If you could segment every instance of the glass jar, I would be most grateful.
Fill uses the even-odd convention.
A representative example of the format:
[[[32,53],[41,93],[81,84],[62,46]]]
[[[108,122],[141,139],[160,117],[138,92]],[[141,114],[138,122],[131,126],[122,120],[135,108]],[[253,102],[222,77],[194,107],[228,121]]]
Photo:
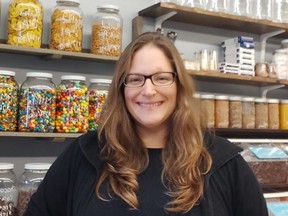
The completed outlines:
[[[201,121],[201,116],[202,112],[201,114],[201,95],[198,93],[194,93],[193,96],[194,107],[195,113],[198,113],[194,116],[196,117],[195,121],[200,124],[200,121],[201,123],[201,125],[206,127],[205,123],[204,126]]]
[[[218,128],[228,128],[229,126],[229,97],[225,95],[219,95],[215,96],[215,127]]]
[[[41,47],[42,38],[43,20],[43,9],[41,3],[37,0],[13,0],[9,6],[8,17],[7,44],[28,47],[37,48]]]
[[[209,128],[214,128],[215,124],[215,95],[208,94],[204,94],[200,96],[201,104],[201,110],[203,110],[203,117],[204,119],[205,116],[205,120],[203,119],[203,121],[206,122],[206,126]],[[202,115],[201,116],[202,118]],[[202,120],[201,121],[202,123]]]
[[[238,15],[241,16],[249,16],[250,14],[250,3],[251,5],[250,1],[252,0],[232,0],[234,1],[230,1],[230,7],[232,14]]]
[[[19,88],[18,84],[15,79],[15,72],[12,71],[0,70],[0,131],[16,131],[17,125],[17,120],[18,98],[18,92]]]
[[[280,129],[282,129],[287,130],[288,128],[288,100],[281,100],[280,103]]]
[[[61,76],[61,82],[58,86],[56,90],[56,132],[67,133],[71,132],[74,133],[82,133],[87,132],[88,128],[88,112],[89,108],[88,89],[86,85],[86,77],[82,76],[68,75],[64,75],[66,76]]]
[[[281,80],[285,80],[287,79],[288,63],[288,54],[287,49],[279,49],[274,51],[276,52],[273,55],[272,62],[275,63],[277,78]]]
[[[49,73],[35,72],[27,72],[26,75],[26,80],[22,84],[20,89],[19,100],[18,130],[24,132],[53,132],[55,125],[55,116],[56,98],[55,85],[52,80],[53,75]]]
[[[255,128],[255,103],[254,98],[250,97],[245,97],[243,98],[242,99],[242,128],[247,129],[251,129]]]
[[[229,128],[242,128],[242,98],[238,96],[233,96],[229,97]]]
[[[123,24],[122,17],[119,13],[119,7],[115,5],[106,4],[97,7],[97,12],[94,19],[92,26],[92,30],[91,53],[99,55],[119,57],[121,53]]]
[[[108,94],[109,87],[112,80],[106,79],[92,79],[91,78],[90,83],[88,90],[89,98],[89,116],[88,120],[89,124],[89,130],[92,131],[97,129],[100,116],[103,107]]]
[[[277,99],[268,99],[268,128],[271,129],[279,129],[279,100]]]
[[[272,0],[251,0],[251,3],[250,14],[252,18],[268,20],[272,20]]]
[[[222,12],[226,13],[228,11],[229,5],[229,0],[208,0],[210,1],[206,1],[206,9],[209,10],[217,12]]]
[[[268,127],[268,106],[267,99],[265,98],[256,98],[255,101],[255,128],[258,129],[267,129]]]
[[[81,9],[79,8],[80,0],[57,0],[57,5],[54,10],[51,18],[51,22],[50,43],[49,48],[59,50],[77,52],[82,52],[83,28],[83,15]]]
[[[14,164],[8,163],[0,163],[0,214],[2,215],[13,216],[17,215],[17,195],[18,197],[17,180],[16,175],[14,171]]]
[[[31,197],[38,187],[44,178],[47,172],[51,165],[50,163],[26,163],[24,166],[24,171],[21,175],[18,181],[18,200],[17,202],[18,216],[23,216],[26,210]]]

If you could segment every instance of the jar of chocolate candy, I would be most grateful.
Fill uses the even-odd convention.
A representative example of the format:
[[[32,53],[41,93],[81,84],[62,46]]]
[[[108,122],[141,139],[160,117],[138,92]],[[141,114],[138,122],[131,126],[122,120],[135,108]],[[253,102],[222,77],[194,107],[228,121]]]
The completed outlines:
[[[88,131],[88,112],[89,108],[88,89],[86,85],[86,77],[82,76],[70,75],[66,75],[61,77],[61,82],[58,86],[56,92],[56,132],[67,133],[71,132],[74,133],[83,133]]]
[[[26,75],[26,80],[22,84],[20,89],[19,100],[19,111],[18,130],[24,132],[53,132],[55,127],[55,116],[56,98],[55,85],[52,80],[53,75],[49,73],[35,72],[27,72]]]
[[[17,117],[18,97],[18,84],[15,79],[15,72],[12,71],[0,70],[0,131],[15,131],[17,127]]]

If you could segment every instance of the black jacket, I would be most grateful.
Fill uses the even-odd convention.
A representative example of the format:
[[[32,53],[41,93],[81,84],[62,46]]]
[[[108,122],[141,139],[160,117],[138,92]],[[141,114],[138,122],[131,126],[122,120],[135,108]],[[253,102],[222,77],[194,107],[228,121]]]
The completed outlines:
[[[97,155],[99,155],[99,147],[96,133],[89,133],[80,137],[74,142],[58,157],[49,170],[37,191],[32,197],[27,210],[24,216],[87,216],[98,215],[89,209],[89,204],[91,207],[91,202],[98,202],[95,193],[95,183],[101,167],[101,162]],[[212,169],[204,178],[205,185],[204,192],[204,196],[199,205],[189,213],[184,215],[205,216],[268,216],[266,204],[258,183],[252,171],[239,153],[242,149],[231,143],[226,139],[211,135],[206,137],[206,144],[209,151],[212,156],[213,162]],[[136,216],[159,216],[157,215],[146,215],[138,211],[129,211],[124,214],[119,213],[114,215]],[[110,205],[113,209],[111,202],[104,202]],[[180,214],[166,214],[169,215],[182,215]],[[126,206],[123,202],[121,205]]]

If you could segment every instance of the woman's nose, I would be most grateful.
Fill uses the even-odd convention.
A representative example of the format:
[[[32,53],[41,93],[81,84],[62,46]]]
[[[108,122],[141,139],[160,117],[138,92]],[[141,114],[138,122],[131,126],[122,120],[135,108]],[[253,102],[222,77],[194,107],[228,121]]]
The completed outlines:
[[[152,82],[151,79],[147,78],[142,88],[142,94],[145,95],[149,95],[147,96],[151,95],[154,95],[156,92],[155,86]]]

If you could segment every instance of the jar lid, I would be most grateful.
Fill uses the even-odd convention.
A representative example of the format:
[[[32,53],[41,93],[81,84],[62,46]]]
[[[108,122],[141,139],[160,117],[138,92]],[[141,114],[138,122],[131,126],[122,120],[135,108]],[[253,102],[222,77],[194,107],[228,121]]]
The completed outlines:
[[[50,168],[51,164],[49,163],[27,163],[24,165],[24,169],[39,170],[48,170]]]
[[[109,84],[113,81],[110,79],[90,79],[90,83],[105,83]]]
[[[53,74],[49,73],[37,72],[27,72],[26,75],[26,77],[38,77],[49,78],[53,78]]]
[[[80,0],[58,0],[55,2],[69,2],[76,3],[80,4]]]
[[[242,101],[242,97],[240,96],[230,96],[229,99],[231,101]]]
[[[201,97],[200,93],[195,93],[192,95],[194,96],[192,97],[197,99]]]
[[[215,97],[215,95],[209,94],[204,94],[200,96],[202,100],[203,99],[214,99]]]
[[[0,70],[0,75],[6,75],[11,76],[15,76],[15,72],[13,71],[4,70]]]
[[[7,169],[14,169],[14,164],[10,163],[0,163],[0,170]]]
[[[281,103],[283,103],[287,104],[288,102],[288,100],[287,99],[283,99],[282,101],[281,99]]]
[[[229,98],[229,96],[225,95],[216,95],[215,98],[217,100],[228,100]]]
[[[72,75],[63,75],[65,76],[61,76],[61,80],[73,80],[86,81],[86,77],[82,76]]]
[[[268,103],[279,103],[279,99],[268,99]]]
[[[267,99],[265,98],[255,98],[255,102],[258,103],[267,103]]]
[[[241,99],[243,100],[241,101],[250,102],[254,102],[255,99],[252,97],[245,97]]]
[[[102,5],[98,5],[97,8],[98,9],[111,9],[118,10],[119,12],[119,7],[117,5],[109,4],[100,4]]]

